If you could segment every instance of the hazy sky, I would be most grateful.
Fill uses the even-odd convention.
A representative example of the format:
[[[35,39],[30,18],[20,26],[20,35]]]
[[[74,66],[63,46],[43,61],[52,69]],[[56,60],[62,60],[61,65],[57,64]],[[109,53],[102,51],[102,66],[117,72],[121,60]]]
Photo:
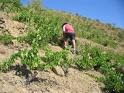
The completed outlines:
[[[43,0],[43,4],[45,8],[47,8],[57,10],[70,12],[74,13],[78,13],[79,15],[88,17],[92,19],[98,19],[103,22],[107,23],[111,23],[116,24],[116,26],[123,28],[124,28],[124,0]],[[22,0],[23,4],[27,4],[30,0]]]

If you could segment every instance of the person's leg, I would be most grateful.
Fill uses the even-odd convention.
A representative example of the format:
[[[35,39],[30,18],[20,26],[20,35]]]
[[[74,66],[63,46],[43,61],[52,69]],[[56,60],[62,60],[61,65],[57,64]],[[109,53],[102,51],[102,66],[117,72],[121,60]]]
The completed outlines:
[[[68,44],[68,41],[66,40],[64,40],[64,48],[66,48]]]
[[[73,50],[76,50],[76,43],[74,38],[72,41]]]
[[[71,41],[72,41],[73,53],[76,53],[76,44],[75,37],[75,33],[71,33],[70,36]]]
[[[64,48],[66,48],[68,44],[68,35],[65,33],[63,33],[64,39]]]

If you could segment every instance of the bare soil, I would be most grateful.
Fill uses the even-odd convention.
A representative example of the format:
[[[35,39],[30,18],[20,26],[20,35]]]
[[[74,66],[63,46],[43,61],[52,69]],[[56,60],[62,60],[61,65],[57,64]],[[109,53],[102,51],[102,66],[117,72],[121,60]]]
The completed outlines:
[[[88,72],[82,72],[77,70],[73,68],[69,68],[69,72],[67,76],[66,77],[64,76],[62,77],[55,74],[51,71],[38,71],[38,75],[36,80],[32,81],[31,83],[27,85],[26,83],[26,79],[22,76],[19,76],[15,75],[15,71],[14,70],[6,73],[0,73],[1,74],[0,77],[0,93],[102,93],[100,87],[99,83],[94,80],[89,74],[93,73],[97,73],[96,75],[100,73],[92,71]]]

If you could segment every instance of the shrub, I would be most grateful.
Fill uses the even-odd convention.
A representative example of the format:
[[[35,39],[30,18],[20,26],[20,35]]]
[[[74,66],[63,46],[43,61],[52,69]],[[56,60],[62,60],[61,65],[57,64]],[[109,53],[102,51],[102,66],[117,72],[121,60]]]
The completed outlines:
[[[11,41],[15,38],[11,35],[9,34],[2,34],[4,35],[0,35],[0,42],[5,44],[9,44],[13,42]]]

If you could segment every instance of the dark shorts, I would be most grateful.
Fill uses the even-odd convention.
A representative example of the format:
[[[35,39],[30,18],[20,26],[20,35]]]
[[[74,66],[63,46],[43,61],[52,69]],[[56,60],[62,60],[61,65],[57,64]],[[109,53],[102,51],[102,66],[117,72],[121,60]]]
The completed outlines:
[[[75,40],[75,33],[64,33],[64,40],[66,40],[70,39],[71,41],[74,40]]]

